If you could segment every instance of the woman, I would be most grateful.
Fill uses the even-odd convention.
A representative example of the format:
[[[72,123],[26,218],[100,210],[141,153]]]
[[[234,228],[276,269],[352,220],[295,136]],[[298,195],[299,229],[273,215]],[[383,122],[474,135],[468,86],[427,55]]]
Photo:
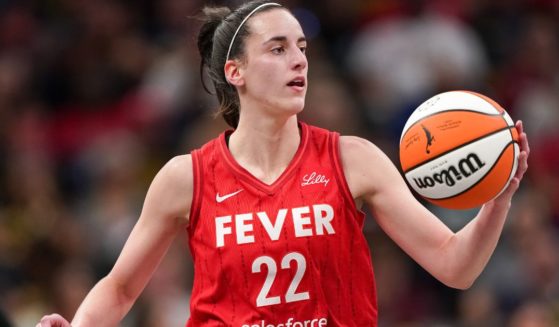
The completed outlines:
[[[234,128],[190,154],[174,158],[160,170],[149,189],[141,215],[112,271],[91,290],[75,315],[71,326],[114,326],[126,314],[150,278],[175,236],[187,229],[195,266],[195,274],[189,326],[377,326],[377,310],[375,286],[368,246],[361,232],[364,216],[359,209],[366,203],[384,231],[406,252],[435,277],[449,287],[467,289],[482,271],[496,246],[514,194],[527,167],[528,145],[521,123],[517,123],[522,151],[519,156],[519,170],[504,193],[485,205],[471,222],[455,234],[415,199],[391,161],[373,144],[357,137],[343,136],[298,122],[297,114],[303,110],[307,85],[306,41],[300,25],[291,13],[279,4],[253,0],[232,12],[225,8],[205,8],[206,22],[202,27],[198,41],[203,68],[207,68],[217,94],[224,118]],[[68,322],[57,314],[43,317],[38,326],[69,326]]]

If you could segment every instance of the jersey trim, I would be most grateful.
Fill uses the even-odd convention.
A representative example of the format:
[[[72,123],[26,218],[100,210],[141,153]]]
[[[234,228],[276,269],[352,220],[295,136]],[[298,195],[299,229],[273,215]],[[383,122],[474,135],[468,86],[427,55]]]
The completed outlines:
[[[192,161],[193,185],[193,190],[192,199],[189,217],[189,223],[187,228],[191,234],[195,229],[198,218],[201,205],[201,201],[202,189],[204,184],[203,180],[202,165],[201,161],[200,150],[194,150],[191,154]]]
[[[342,191],[344,197],[354,211],[358,213],[362,211],[357,208],[345,176],[341,159],[340,150],[340,137],[339,133],[331,132],[330,143],[330,156],[335,168],[337,181]]]

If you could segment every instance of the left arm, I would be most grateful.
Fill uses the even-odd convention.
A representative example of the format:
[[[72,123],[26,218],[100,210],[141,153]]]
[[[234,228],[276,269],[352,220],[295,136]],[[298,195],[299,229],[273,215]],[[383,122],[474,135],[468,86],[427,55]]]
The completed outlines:
[[[507,188],[500,196],[484,205],[476,217],[457,233],[453,232],[414,198],[405,182],[398,171],[382,151],[368,141],[354,137],[341,137],[340,144],[342,161],[346,178],[355,201],[367,203],[381,228],[411,257],[436,278],[448,286],[461,289],[469,288],[485,267],[495,248],[502,231],[510,206],[511,200],[527,168],[527,160],[529,148],[526,136],[519,121],[516,126],[520,136],[521,150],[517,172]]]

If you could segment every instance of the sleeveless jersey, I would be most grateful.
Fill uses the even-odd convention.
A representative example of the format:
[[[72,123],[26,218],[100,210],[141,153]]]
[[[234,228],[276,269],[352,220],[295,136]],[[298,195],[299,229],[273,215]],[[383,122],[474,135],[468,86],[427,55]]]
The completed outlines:
[[[195,276],[191,299],[191,316],[186,326],[284,327],[353,326],[377,326],[377,308],[375,283],[369,248],[362,232],[365,215],[356,208],[344,176],[339,153],[339,134],[300,123],[301,141],[295,156],[281,176],[271,185],[263,183],[238,164],[229,152],[226,141],[229,131],[193,152],[194,190],[188,231],[190,248],[194,262]]]

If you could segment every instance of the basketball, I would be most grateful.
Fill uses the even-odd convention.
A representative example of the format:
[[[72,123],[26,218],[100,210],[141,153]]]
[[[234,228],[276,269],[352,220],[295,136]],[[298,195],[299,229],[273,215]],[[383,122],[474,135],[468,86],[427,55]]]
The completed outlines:
[[[477,207],[499,195],[507,186],[517,170],[517,158],[519,153],[518,134],[512,119],[502,107],[487,96],[469,91],[450,91],[433,96],[415,109],[404,126],[399,145],[399,151],[401,167],[406,180],[413,190],[426,200],[436,205],[451,209],[469,209]]]

